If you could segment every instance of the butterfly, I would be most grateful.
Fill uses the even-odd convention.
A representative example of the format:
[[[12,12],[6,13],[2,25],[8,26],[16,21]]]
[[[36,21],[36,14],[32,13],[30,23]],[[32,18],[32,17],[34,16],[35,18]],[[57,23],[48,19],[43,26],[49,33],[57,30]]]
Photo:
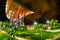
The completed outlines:
[[[17,3],[11,0],[7,0],[6,5],[6,15],[8,19],[12,19],[10,18],[15,19],[16,19],[24,17],[33,13],[35,12],[28,10],[24,7],[23,7]]]

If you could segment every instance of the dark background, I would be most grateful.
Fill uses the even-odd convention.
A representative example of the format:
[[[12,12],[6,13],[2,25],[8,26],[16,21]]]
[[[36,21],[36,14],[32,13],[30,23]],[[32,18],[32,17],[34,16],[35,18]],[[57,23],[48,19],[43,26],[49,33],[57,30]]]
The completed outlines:
[[[0,0],[0,21],[5,21],[9,19],[6,18],[5,11],[6,0]],[[55,19],[59,20],[60,22],[60,0],[57,0],[57,4],[56,2],[57,8],[57,12],[58,10],[56,17],[55,15]],[[37,20],[39,22],[44,22],[44,20],[47,20],[43,18],[43,17]],[[26,5],[26,6],[32,10],[32,8],[28,5]]]
[[[4,21],[8,20],[6,17],[5,12],[5,8],[6,0],[0,0],[0,21]]]

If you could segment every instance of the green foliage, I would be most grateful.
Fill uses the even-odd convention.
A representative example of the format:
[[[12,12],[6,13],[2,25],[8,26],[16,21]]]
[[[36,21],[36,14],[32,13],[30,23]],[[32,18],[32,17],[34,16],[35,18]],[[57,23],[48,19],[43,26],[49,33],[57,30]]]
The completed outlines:
[[[60,23],[58,23],[58,20],[55,20],[51,19],[50,24],[51,29],[59,29],[60,27]]]
[[[23,31],[27,30],[27,27],[23,26],[20,26],[16,29],[19,31]]]
[[[3,30],[7,33],[11,35],[15,35],[15,30],[12,29],[12,25],[10,25],[8,21],[4,21],[6,22],[2,22],[1,26],[0,24],[2,30]]]
[[[11,35],[15,36],[15,30],[9,29],[7,29],[6,32]]]
[[[55,35],[59,34],[59,32],[50,32],[42,31],[42,39],[47,39],[51,38]]]
[[[43,28],[43,24],[36,24],[34,25],[36,29],[38,29]]]
[[[40,30],[36,29],[32,29],[34,30],[29,30],[26,32],[30,34],[29,35],[31,40],[40,40],[41,39],[41,35],[42,35]]]
[[[32,30],[28,30],[28,34],[29,33],[32,40],[42,40],[40,39],[44,40],[48,38],[51,38],[55,35],[59,33],[53,32],[48,32],[40,30],[34,29]],[[47,35],[48,35],[48,36],[47,37]]]
[[[13,26],[8,23],[10,22],[3,22],[3,27],[5,25],[6,28],[11,28]]]
[[[30,34],[25,31],[21,32],[23,31],[16,31],[16,36],[21,37],[27,38],[25,37],[28,36],[30,36],[28,35]]]
[[[27,38],[25,37],[30,37],[31,40],[42,40],[40,39],[44,40],[48,38],[52,38],[53,36],[57,34],[57,31],[56,33],[54,32],[48,32],[40,30],[38,29],[42,28],[41,29],[45,26],[42,24],[37,24],[33,25],[35,26],[35,29],[30,30],[29,28],[28,30],[26,26],[20,26],[15,30],[12,29],[10,24],[8,22],[4,22],[0,25],[3,29],[4,28],[6,29],[4,31],[10,35],[11,37],[11,35],[16,36],[23,37]],[[53,18],[50,22],[50,25],[51,29],[55,29],[60,28],[60,23],[58,23],[58,20],[53,20]],[[3,40],[1,39],[6,40],[15,40],[15,39],[8,36],[9,35],[6,36],[5,34],[1,34],[0,32],[0,40]],[[5,26],[4,27],[4,25],[5,25]],[[5,36],[4,37],[4,35],[5,35]],[[48,36],[47,37],[47,35],[48,35]]]
[[[60,37],[56,39],[56,40],[60,40]]]
[[[25,37],[30,37],[31,40],[42,40],[40,39],[44,40],[48,38],[51,38],[55,35],[59,33],[57,32],[48,32],[36,29],[31,29],[33,30],[28,29],[27,31],[16,31],[16,36],[22,37],[27,38]],[[48,36],[47,37],[47,35],[48,35]]]
[[[9,35],[2,33],[0,33],[0,40],[17,40],[14,38],[9,36]]]
[[[10,23],[6,21],[4,23],[3,21],[0,25],[0,27],[1,29],[12,28],[12,25],[8,24]]]
[[[4,23],[0,21],[0,30],[2,27],[2,23]]]
[[[6,35],[2,33],[0,33],[0,40],[8,40],[8,35]]]
[[[50,26],[53,26],[57,24],[58,22],[58,20],[55,20],[51,19],[50,24]]]

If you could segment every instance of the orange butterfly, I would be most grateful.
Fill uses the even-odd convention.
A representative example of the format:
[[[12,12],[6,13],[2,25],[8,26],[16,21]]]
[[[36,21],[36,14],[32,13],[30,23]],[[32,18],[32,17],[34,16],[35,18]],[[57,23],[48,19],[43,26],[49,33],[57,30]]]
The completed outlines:
[[[18,3],[13,2],[15,1],[9,0],[10,1],[7,0],[8,5],[7,3],[8,7],[6,8],[8,9],[6,13],[8,19],[12,19],[10,18],[17,19],[19,16],[22,17],[32,14],[33,13],[35,12],[33,12],[29,10],[28,10],[20,5],[18,5]],[[13,12],[13,10],[14,10],[14,11]],[[13,16],[12,17],[12,15],[13,15]]]

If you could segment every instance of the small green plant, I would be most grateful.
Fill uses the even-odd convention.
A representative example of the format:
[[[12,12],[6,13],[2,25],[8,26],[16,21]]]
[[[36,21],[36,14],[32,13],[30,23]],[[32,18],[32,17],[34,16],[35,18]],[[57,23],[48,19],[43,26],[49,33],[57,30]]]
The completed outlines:
[[[3,26],[4,24],[6,28],[11,28],[12,26],[12,24],[11,26],[9,22],[3,22]]]
[[[56,29],[60,28],[60,23],[58,23],[58,20],[55,20],[51,19],[50,24],[51,29]]]
[[[34,25],[36,29],[38,29],[43,28],[43,24],[36,24]]]
[[[27,27],[23,26],[20,26],[16,29],[19,31],[23,31],[27,30]]]

